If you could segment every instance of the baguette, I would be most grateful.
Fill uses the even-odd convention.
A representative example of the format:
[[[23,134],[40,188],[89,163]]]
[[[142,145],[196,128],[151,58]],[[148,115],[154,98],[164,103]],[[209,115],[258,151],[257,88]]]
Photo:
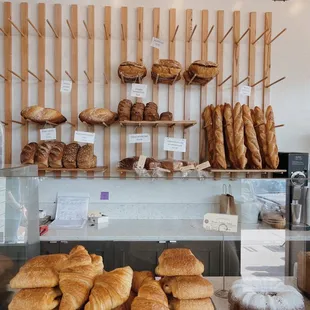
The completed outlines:
[[[246,148],[244,142],[244,126],[242,114],[242,108],[240,103],[238,102],[235,106],[233,110],[234,131],[235,149],[236,156],[238,165],[238,168],[243,169],[245,168],[247,163],[246,152]]]
[[[246,139],[246,146],[250,153],[251,163],[252,167],[250,168],[258,169],[262,169],[262,160],[259,146],[256,134],[254,127],[250,108],[246,105],[243,105],[242,108],[243,114],[242,112],[243,117]]]
[[[269,162],[268,163],[272,169],[277,169],[279,165],[279,160],[278,149],[275,132],[275,125],[273,109],[269,105],[266,111],[266,135],[267,139],[268,157]]]
[[[206,107],[203,113],[203,117],[205,122],[205,126],[207,134],[207,158],[211,164],[212,165],[214,160],[215,144],[214,140],[213,121],[214,106],[212,105],[210,105]]]
[[[215,153],[214,164],[214,168],[227,169],[227,165],[225,155],[224,137],[223,130],[223,117],[222,110],[221,106],[217,106],[214,111],[213,119],[214,121],[213,128],[214,126]]]

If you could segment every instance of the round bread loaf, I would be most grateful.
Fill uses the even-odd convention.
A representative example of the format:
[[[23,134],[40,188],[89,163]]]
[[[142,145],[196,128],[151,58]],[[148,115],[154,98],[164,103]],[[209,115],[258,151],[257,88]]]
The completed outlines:
[[[157,83],[171,84],[181,79],[181,74],[182,68],[181,64],[177,61],[168,59],[161,59],[157,61],[159,62],[153,64],[152,69],[151,76],[154,82]]]
[[[118,70],[118,75],[120,79],[121,79],[123,83],[133,83],[138,82],[139,84],[142,80],[147,74],[147,70],[145,66],[138,63],[129,61],[125,61],[120,64]]]
[[[218,75],[219,71],[218,65],[216,63],[208,61],[200,60],[196,60],[198,61],[195,61],[190,65],[188,69],[189,73],[189,76],[192,77],[196,74],[197,79],[198,78],[205,79],[212,79],[216,76]]]
[[[183,74],[183,76],[187,84],[191,83],[192,84],[196,84],[204,86],[205,85],[213,79],[208,79],[200,78],[197,76],[190,76],[190,74],[188,70],[186,70]]]

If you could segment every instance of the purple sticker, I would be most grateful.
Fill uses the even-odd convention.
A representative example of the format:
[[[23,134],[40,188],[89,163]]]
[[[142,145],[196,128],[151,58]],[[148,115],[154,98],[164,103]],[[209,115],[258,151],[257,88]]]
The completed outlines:
[[[101,192],[100,196],[100,200],[109,200],[109,192]]]

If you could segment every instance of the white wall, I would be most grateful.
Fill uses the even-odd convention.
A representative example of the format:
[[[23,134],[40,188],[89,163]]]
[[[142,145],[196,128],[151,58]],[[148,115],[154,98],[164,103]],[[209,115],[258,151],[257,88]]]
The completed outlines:
[[[167,42],[168,34],[168,8],[177,8],[177,23],[180,27],[177,39],[177,59],[184,64],[184,52],[185,9],[193,8],[193,24],[199,25],[193,39],[193,60],[200,59],[200,9],[209,9],[210,25],[216,24],[216,10],[221,9],[225,10],[225,30],[232,26],[232,11],[241,10],[241,33],[248,27],[248,13],[252,11],[258,12],[257,33],[263,32],[264,24],[264,12],[269,11],[273,12],[273,34],[280,32],[284,28],[288,28],[287,32],[272,44],[272,60],[271,77],[272,81],[286,75],[287,79],[272,88],[271,101],[275,111],[276,123],[284,123],[285,127],[276,130],[280,151],[310,151],[309,135],[310,131],[309,113],[310,105],[309,69],[310,41],[308,37],[310,6],[310,2],[306,0],[293,0],[286,2],[275,2],[271,0],[200,0],[184,1],[161,0],[153,1],[131,0],[108,1],[63,0],[63,63],[63,78],[65,78],[64,71],[70,68],[69,32],[65,20],[69,18],[69,4],[79,4],[79,110],[86,108],[86,90],[87,84],[83,72],[87,67],[86,34],[82,22],[86,17],[87,4],[96,4],[95,17],[96,38],[95,47],[96,70],[95,87],[95,106],[99,107],[103,105],[103,50],[104,40],[103,19],[103,5],[111,5],[113,26],[112,35],[112,77],[111,108],[116,111],[120,96],[120,81],[117,76],[117,68],[120,61],[120,6],[128,6],[129,28],[128,45],[129,60],[134,60],[136,53],[136,33],[135,20],[137,7],[144,6],[145,39],[144,44],[144,63],[150,70],[152,63],[150,42],[152,30],[152,7],[161,7],[161,38]],[[224,45],[224,77],[231,75],[232,61],[232,37],[229,36]],[[34,31],[30,29],[29,59],[31,71],[36,72],[37,40]],[[113,168],[119,159],[119,127],[113,125],[111,153]],[[175,119],[181,119],[183,114],[183,82],[176,85],[175,108]],[[240,78],[247,76],[248,41],[246,37],[241,43]],[[14,29],[13,52],[13,70],[20,72],[20,37]],[[191,119],[200,120],[199,109],[199,87],[192,87],[191,102]],[[14,79],[13,92],[13,119],[18,119],[20,110],[20,83]],[[198,159],[198,126],[191,128],[191,140],[190,157],[194,160]],[[53,35],[47,27],[47,44],[46,67],[51,69],[53,65]],[[256,80],[262,79],[263,41],[257,44]],[[13,161],[18,162],[20,153],[19,126],[14,124]],[[169,189],[160,197],[168,202],[173,201],[179,194],[172,181],[164,185]],[[95,148],[100,163],[102,159],[103,141],[101,128],[96,128],[97,142]],[[46,106],[53,107],[53,83],[47,77],[46,88]],[[37,104],[37,84],[31,77],[29,104]],[[57,189],[62,184],[60,180],[47,181],[42,195],[42,202],[50,198],[47,191],[52,183]],[[216,37],[214,32],[210,38],[209,59],[216,60]],[[159,107],[161,111],[167,110],[167,99],[165,86],[161,86]],[[19,25],[19,0],[14,0],[12,19]],[[208,87],[208,103],[214,103],[215,93],[215,80]],[[29,14],[31,19],[36,23],[36,0],[30,0]],[[70,95],[63,95],[62,112],[69,115]],[[47,18],[53,20],[53,4],[60,1],[51,0],[47,2]],[[231,102],[231,85],[229,81],[225,86],[224,101]],[[69,126],[63,125],[63,142],[69,142],[70,132]],[[198,187],[196,182],[188,181],[185,188],[190,192]],[[261,85],[257,87],[256,104],[261,105]],[[165,154],[161,149],[163,137],[166,135],[162,129],[160,136],[160,158],[164,158]],[[0,47],[0,73],[3,72],[3,51]],[[4,101],[0,100],[0,119],[2,119],[5,105]],[[142,185],[135,180],[128,180],[126,184],[138,187]],[[168,57],[168,45],[160,53],[160,58]],[[29,140],[36,139],[36,132],[33,128]],[[142,148],[146,155],[150,155],[150,146]],[[0,80],[0,99],[3,95],[3,82]],[[119,181],[111,180],[109,184],[116,187]],[[128,155],[133,155],[133,147],[128,147]],[[151,87],[150,76],[144,80]],[[124,196],[119,192],[119,201],[123,201]],[[151,91],[145,101],[151,100]],[[181,131],[176,131],[176,136],[181,136]],[[76,184],[67,179],[66,184]],[[206,190],[213,180],[206,183]],[[0,26],[4,23],[0,15]]]

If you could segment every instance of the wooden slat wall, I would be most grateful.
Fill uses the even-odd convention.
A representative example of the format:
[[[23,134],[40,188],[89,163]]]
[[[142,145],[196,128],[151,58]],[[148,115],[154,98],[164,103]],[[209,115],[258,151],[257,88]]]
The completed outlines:
[[[207,86],[201,86],[200,89],[200,111],[199,116],[200,116],[199,147],[200,147],[199,154],[199,161],[201,162],[205,161],[206,157],[206,139],[205,135],[204,122],[201,117],[204,110],[207,105]],[[208,35],[209,30],[208,27],[208,10],[202,10],[201,15],[201,59],[204,60],[208,60],[208,39],[205,43],[205,41]]]
[[[38,6],[38,30],[42,36],[38,36],[38,77],[42,81],[38,82],[38,105],[44,107],[45,105],[45,57],[46,49],[45,34],[46,20],[45,15],[46,17],[46,11],[45,4],[43,3],[39,3]]]
[[[3,24],[4,30],[7,34],[4,38],[4,74],[6,78],[5,85],[5,120],[8,124],[5,127],[5,164],[11,164],[12,160],[12,123],[9,121],[12,120],[12,74],[7,70],[12,70],[12,38],[11,25],[8,20],[11,16],[11,3],[6,1],[3,5]]]
[[[224,53],[223,46],[224,42],[220,43],[224,35],[224,11],[218,11],[217,14],[217,63],[219,67],[219,74],[217,75],[216,82],[216,105],[219,105],[223,103],[223,96],[222,94],[223,90],[223,86],[218,86],[223,80],[223,59]]]
[[[110,110],[111,90],[111,7],[106,5],[104,12],[105,15],[104,20],[106,28],[108,35],[107,40],[104,41],[104,70],[105,78],[108,82],[104,84],[104,107]],[[104,128],[104,165],[108,166],[108,168],[104,175],[106,177],[110,177],[110,154],[111,134],[110,127]]]
[[[252,43],[256,40],[256,22],[257,16],[256,12],[251,12],[249,15],[249,25],[250,29],[249,38],[249,48],[248,63],[248,67],[249,85],[253,85],[255,82],[255,74],[256,54],[256,45]],[[255,104],[255,87],[253,87],[251,92],[251,96],[248,97],[248,102],[247,102],[250,107],[250,108],[254,108]]]
[[[231,99],[232,107],[237,102],[239,98],[238,91],[239,85],[237,88],[236,85],[239,81],[239,65],[240,47],[241,41],[237,44],[235,43],[239,40],[240,36],[240,11],[235,11],[233,14],[233,56],[232,77],[232,95]]]
[[[123,62],[127,60],[127,51],[128,39],[127,41],[128,33],[128,11],[127,7],[122,7],[121,10],[121,29],[121,37],[122,37],[121,41],[120,62]],[[120,159],[123,159],[127,157],[127,140],[126,142],[127,135],[127,131],[126,126],[124,126],[120,128]],[[125,83],[121,83],[120,86],[121,100],[127,98],[127,84]],[[126,178],[126,173],[120,173],[120,177],[122,178]]]
[[[29,53],[28,48],[28,20],[27,22],[28,16],[28,3],[20,3],[20,20],[21,30],[25,37],[21,36],[21,75],[25,81],[21,81],[21,109],[27,108],[28,104],[28,70],[29,66],[28,53]],[[21,127],[21,150],[28,142],[28,122],[25,122],[21,116],[21,122],[25,123],[25,125]]]

